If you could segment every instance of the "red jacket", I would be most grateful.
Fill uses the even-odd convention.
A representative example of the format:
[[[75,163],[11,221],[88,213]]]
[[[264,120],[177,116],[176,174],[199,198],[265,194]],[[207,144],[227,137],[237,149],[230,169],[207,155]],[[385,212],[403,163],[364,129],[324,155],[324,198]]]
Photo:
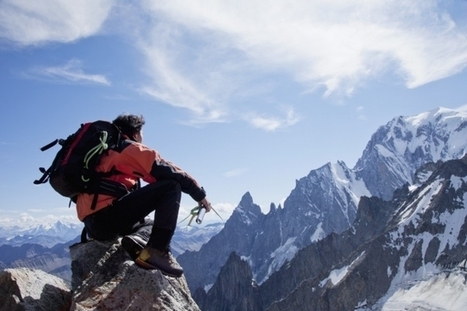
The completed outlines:
[[[99,172],[108,172],[114,169],[122,173],[113,175],[107,178],[121,183],[130,189],[137,184],[139,178],[148,183],[153,183],[158,181],[156,180],[171,179],[176,180],[181,186],[182,191],[190,195],[194,200],[198,202],[205,198],[205,192],[191,176],[172,163],[163,159],[156,150],[151,149],[144,145],[130,140],[125,140],[120,148],[113,150],[109,150],[107,154],[103,156],[100,163],[95,169]],[[82,222],[85,217],[110,205],[116,198],[108,195],[98,194],[97,203],[94,210],[90,210],[94,194],[83,193],[78,195],[76,207],[78,217]]]

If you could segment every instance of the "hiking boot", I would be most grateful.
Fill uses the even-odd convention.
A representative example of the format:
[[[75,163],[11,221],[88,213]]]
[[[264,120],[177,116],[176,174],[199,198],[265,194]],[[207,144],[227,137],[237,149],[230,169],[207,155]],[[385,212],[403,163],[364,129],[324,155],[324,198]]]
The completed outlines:
[[[140,253],[146,246],[147,241],[144,238],[137,234],[131,234],[124,236],[121,240],[121,244],[122,246],[130,256],[132,260],[134,260],[138,257]]]
[[[170,252],[163,252],[156,249],[149,247],[147,247],[142,250],[137,258],[136,257],[135,263],[140,266],[146,269],[156,269],[160,270],[163,274],[176,277],[180,277],[183,273],[183,269],[177,262],[173,256]]]

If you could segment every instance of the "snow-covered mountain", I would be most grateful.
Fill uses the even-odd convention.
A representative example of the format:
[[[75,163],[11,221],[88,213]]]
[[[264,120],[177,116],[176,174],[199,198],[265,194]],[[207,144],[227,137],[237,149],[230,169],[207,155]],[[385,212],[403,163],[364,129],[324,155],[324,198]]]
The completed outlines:
[[[371,194],[386,199],[391,199],[393,191],[407,182],[411,185],[416,170],[424,164],[430,162],[444,161],[461,158],[467,151],[467,106],[456,109],[439,108],[415,116],[395,118],[385,125],[381,127],[373,134],[362,155],[353,170],[359,178],[363,179]]]
[[[254,282],[250,266],[235,254],[231,254],[218,276],[214,284],[207,293],[199,288],[195,293],[195,299],[203,311],[220,310],[242,310],[246,307],[250,310],[286,311],[309,310],[323,311],[334,310],[441,310],[462,311],[467,305],[466,263],[467,257],[467,155],[461,159],[438,163],[419,170],[420,185],[406,185],[395,192],[392,200],[384,201],[377,197],[361,197],[356,220],[350,228],[340,234],[333,233],[321,240],[302,249],[287,263],[260,285]]]
[[[354,223],[358,211],[357,208],[362,196],[374,196],[387,200],[391,199],[394,191],[403,185],[419,182],[422,177],[415,178],[415,173],[424,163],[456,159],[463,156],[467,149],[467,105],[458,109],[440,108],[411,117],[398,117],[381,127],[373,134],[362,155],[353,169],[349,169],[344,162],[340,161],[334,164],[328,163],[296,181],[296,185],[284,203],[284,207],[271,205],[269,213],[264,215],[248,193],[244,195],[238,206],[219,234],[215,236],[197,252],[187,252],[179,256],[178,261],[184,266],[191,291],[195,291],[198,287],[208,289],[212,286],[219,272],[233,251],[247,261],[258,284],[265,282],[273,272],[278,271],[284,263],[291,260],[299,250],[333,233],[342,233]]]
[[[74,244],[79,242],[83,226],[82,224],[70,223],[59,221],[51,224],[44,224],[23,228],[19,226],[0,228],[0,269],[9,268],[24,267],[42,270],[59,277],[63,279],[67,282],[71,282],[71,263],[69,251],[69,247]],[[218,233],[223,227],[222,223],[208,225],[204,227],[192,226],[179,227],[175,232],[172,243],[172,251],[175,256],[184,252],[187,250],[196,251],[214,235]]]
[[[174,256],[178,257],[177,256],[184,253],[186,251],[198,251],[201,247],[201,246],[207,242],[223,228],[224,223],[217,223],[213,224],[210,224],[203,227],[195,226],[189,226],[177,227],[171,242],[171,250]]]
[[[67,242],[74,239],[80,235],[83,228],[82,224],[60,221],[57,222],[26,227],[22,227],[16,226],[0,228],[0,245],[19,246],[28,243],[41,245],[47,247],[52,247],[57,244]]]

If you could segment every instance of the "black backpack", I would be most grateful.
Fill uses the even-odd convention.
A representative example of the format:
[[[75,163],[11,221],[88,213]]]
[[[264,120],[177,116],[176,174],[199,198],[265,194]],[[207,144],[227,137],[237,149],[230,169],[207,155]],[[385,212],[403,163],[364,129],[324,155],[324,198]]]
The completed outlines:
[[[99,164],[102,157],[109,149],[115,149],[122,143],[121,134],[118,128],[112,123],[105,121],[96,121],[83,124],[76,132],[72,134],[66,139],[57,139],[41,148],[42,152],[58,144],[62,147],[57,153],[51,165],[47,170],[42,167],[38,169],[44,174],[40,179],[34,181],[34,184],[41,184],[49,182],[53,189],[63,196],[67,197],[76,203],[76,196],[80,193],[87,193],[94,194],[94,198],[91,209],[94,209],[97,201],[97,194],[105,194],[120,197],[128,193],[126,187],[120,183],[106,179],[104,178],[109,176],[120,173],[114,169],[108,172],[96,172],[95,168]]]

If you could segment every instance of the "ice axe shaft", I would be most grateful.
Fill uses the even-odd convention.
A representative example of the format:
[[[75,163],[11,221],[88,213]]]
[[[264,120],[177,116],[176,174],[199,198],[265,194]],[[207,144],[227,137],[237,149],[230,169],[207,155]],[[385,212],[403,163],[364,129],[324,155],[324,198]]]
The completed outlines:
[[[206,213],[206,209],[203,205],[199,210],[197,215],[196,222],[197,224],[201,224]]]

